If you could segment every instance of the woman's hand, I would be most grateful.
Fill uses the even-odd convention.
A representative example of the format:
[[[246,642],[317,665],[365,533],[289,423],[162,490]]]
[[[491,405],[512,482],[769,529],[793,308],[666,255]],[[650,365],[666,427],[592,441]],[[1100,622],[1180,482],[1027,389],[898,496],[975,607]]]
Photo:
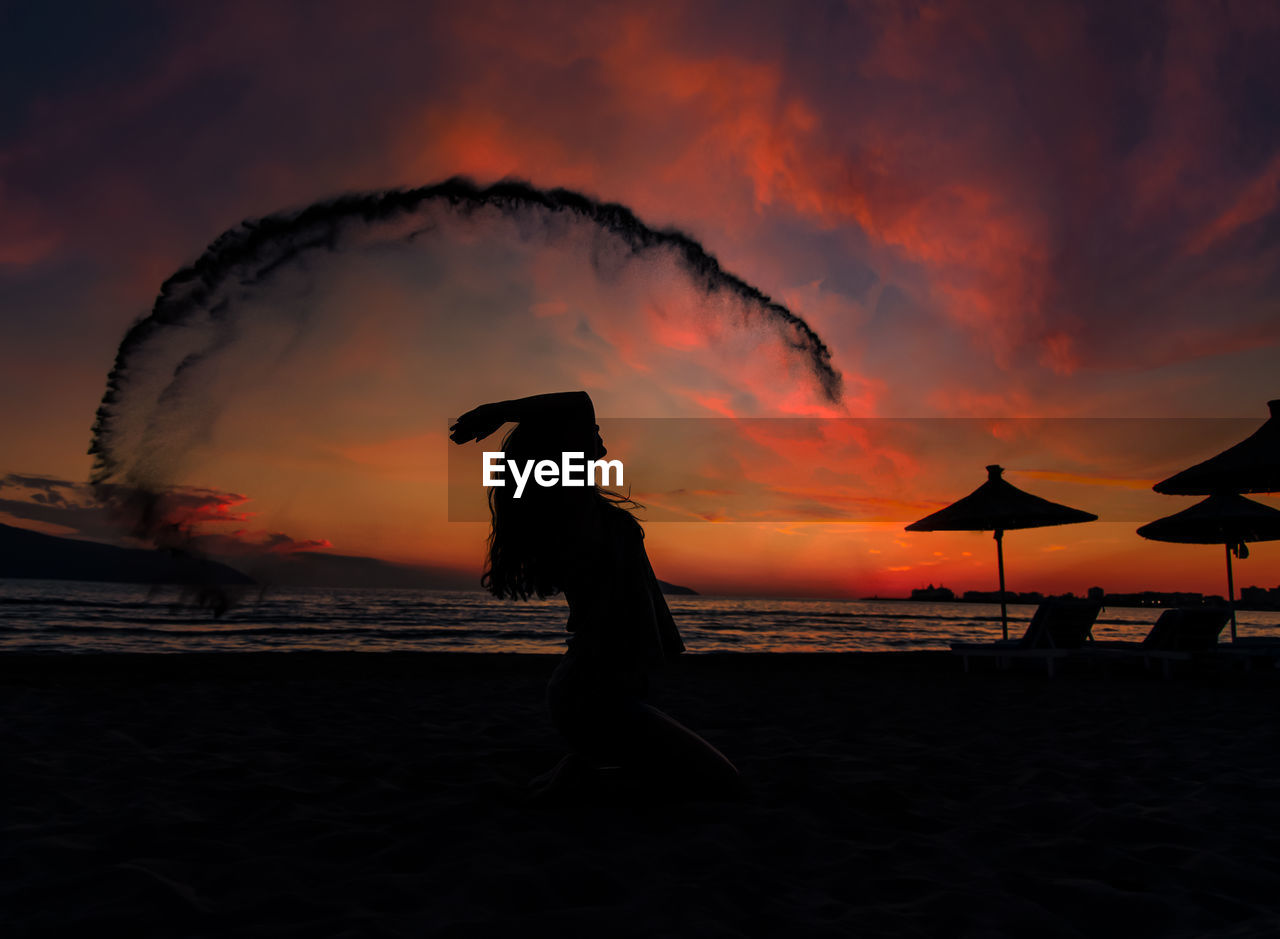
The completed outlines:
[[[482,440],[490,435],[511,419],[507,413],[506,402],[485,404],[471,410],[460,416],[450,429],[450,437],[456,444],[463,444],[473,440]]]
[[[593,402],[586,392],[576,391],[538,395],[482,405],[463,414],[450,428],[450,437],[456,443],[461,444],[474,440],[482,440],[507,422],[521,422],[529,420],[567,422],[594,429],[595,421]]]

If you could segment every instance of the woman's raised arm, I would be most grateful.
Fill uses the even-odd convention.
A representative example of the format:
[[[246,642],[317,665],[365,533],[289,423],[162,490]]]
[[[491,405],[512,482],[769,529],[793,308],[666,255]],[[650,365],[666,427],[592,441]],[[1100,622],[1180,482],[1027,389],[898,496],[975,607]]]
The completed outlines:
[[[594,406],[585,390],[537,395],[481,405],[460,416],[450,429],[450,439],[459,444],[488,437],[505,423],[533,420],[543,421],[582,422],[589,428],[595,424]]]

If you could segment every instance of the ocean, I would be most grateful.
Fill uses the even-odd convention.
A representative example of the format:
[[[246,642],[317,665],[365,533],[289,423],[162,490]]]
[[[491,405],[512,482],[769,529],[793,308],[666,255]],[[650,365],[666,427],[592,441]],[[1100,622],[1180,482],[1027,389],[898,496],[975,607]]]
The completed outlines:
[[[8,579],[0,581],[0,651],[50,653],[99,652],[406,651],[445,651],[547,653],[563,652],[567,608],[562,598],[524,602],[500,602],[481,592],[368,589],[255,590],[244,594],[232,609],[218,618],[184,599],[177,587]],[[1000,638],[999,605],[876,600],[832,600],[672,596],[667,599],[690,652],[812,652],[946,649],[950,641]],[[1105,608],[1093,632],[1098,639],[1140,639],[1158,615],[1156,608]],[[1239,612],[1240,635],[1280,632],[1280,613]],[[1010,636],[1020,636],[1035,607],[1017,604],[1010,607]]]

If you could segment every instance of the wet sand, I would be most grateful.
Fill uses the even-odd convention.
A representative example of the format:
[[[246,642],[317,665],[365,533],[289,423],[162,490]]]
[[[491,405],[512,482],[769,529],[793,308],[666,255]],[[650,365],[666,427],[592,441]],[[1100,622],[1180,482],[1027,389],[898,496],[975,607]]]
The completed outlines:
[[[658,703],[720,747],[742,770],[749,790],[739,802],[638,805],[608,800],[568,807],[529,805],[524,784],[563,753],[541,705],[553,655],[298,654],[0,657],[3,899],[6,935],[259,936],[1083,936],[1122,931],[1133,936],[1271,936],[1280,930],[1280,673],[1270,669],[1183,674],[1168,682],[1139,668],[1072,663],[1053,681],[1035,669],[969,674],[948,654],[689,655],[671,671]]]

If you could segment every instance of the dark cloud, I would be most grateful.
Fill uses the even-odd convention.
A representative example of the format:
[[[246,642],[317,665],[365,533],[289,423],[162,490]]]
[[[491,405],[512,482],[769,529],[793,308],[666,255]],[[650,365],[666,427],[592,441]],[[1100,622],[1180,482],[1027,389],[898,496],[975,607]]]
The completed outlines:
[[[16,519],[52,525],[95,540],[114,540],[119,534],[118,526],[114,525],[88,485],[48,476],[9,473],[0,477],[0,511]]]
[[[14,518],[57,526],[73,534],[96,540],[115,540],[119,535],[119,529],[100,506],[87,506],[60,504],[52,505],[34,498],[28,499],[0,498],[0,511]]]
[[[282,532],[255,531],[244,526],[251,518],[251,513],[239,510],[250,499],[243,495],[202,487],[177,487],[159,494],[157,510],[168,525],[170,547],[180,539],[184,546],[212,556],[243,557],[267,553],[280,554],[332,547],[326,539],[298,539]],[[128,494],[122,487],[98,487],[43,475],[6,474],[0,477],[0,511],[16,519],[55,526],[91,540],[119,541],[123,533],[118,507],[127,501]],[[230,524],[238,526],[228,533],[209,529]]]
[[[1280,217],[1275,187],[1258,186],[1257,213],[1228,214],[1280,159],[1278,20],[1274,5],[1134,2],[777,4],[763,2],[647,5],[644,15],[621,15],[607,4],[479,2],[463,4],[271,4],[165,8],[125,1],[105,13],[29,4],[2,13],[8,108],[0,107],[0,194],[10,220],[13,268],[53,256],[62,266],[0,278],[16,358],[52,355],[105,371],[102,349],[144,304],[158,279],[236,218],[328,193],[470,172],[489,179],[511,172],[604,193],[713,244],[772,293],[814,279],[855,299],[864,278],[908,294],[926,322],[960,325],[957,368],[920,369],[920,396],[959,384],[1073,401],[1097,387],[1100,372],[1128,373],[1130,385],[1179,385],[1170,375],[1187,363],[1213,360],[1168,407],[1196,407],[1210,383],[1217,401],[1266,398],[1271,375],[1241,368],[1240,351],[1275,345]],[[835,354],[843,362],[858,359],[891,387],[908,362],[868,347],[876,337],[842,328]],[[832,237],[800,265],[769,265],[781,226]],[[988,317],[957,299],[958,285],[992,301]],[[115,299],[90,321],[81,311],[105,292]],[[1222,215],[1222,236],[1187,250]],[[1125,392],[1119,379],[1108,383],[1108,402]]]
[[[9,486],[38,490],[48,493],[52,493],[59,489],[74,489],[80,484],[43,475],[24,475],[11,473],[0,477],[0,489]]]
[[[115,83],[135,79],[154,66],[167,31],[162,7],[149,3],[91,4],[54,1],[36,4],[6,4],[0,12],[0,143],[4,142],[4,131],[12,132],[24,125],[42,100],[99,83]]]

